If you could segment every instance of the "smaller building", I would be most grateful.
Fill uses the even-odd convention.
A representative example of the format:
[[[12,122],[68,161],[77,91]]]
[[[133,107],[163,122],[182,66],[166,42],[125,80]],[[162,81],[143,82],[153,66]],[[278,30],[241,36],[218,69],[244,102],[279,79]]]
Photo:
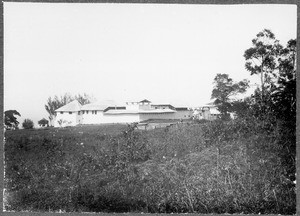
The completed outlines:
[[[215,120],[219,118],[221,114],[217,109],[217,108],[213,103],[209,103],[202,106],[195,108],[194,109],[194,114],[193,112],[194,119],[198,119],[199,120],[203,119],[208,120]]]
[[[81,123],[81,117],[80,113],[81,109],[81,104],[76,100],[73,101],[61,107],[55,111],[56,113],[55,119],[54,122],[54,127],[57,127],[74,126]]]

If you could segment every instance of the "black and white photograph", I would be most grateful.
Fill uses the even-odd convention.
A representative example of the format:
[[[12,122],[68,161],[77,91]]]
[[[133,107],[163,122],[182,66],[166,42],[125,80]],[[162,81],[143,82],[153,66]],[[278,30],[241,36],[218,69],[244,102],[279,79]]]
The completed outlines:
[[[247,214],[271,214],[296,215],[296,83],[297,49],[297,4],[214,4],[150,3],[76,2],[7,2],[3,1],[3,161],[4,167],[3,212],[104,213],[146,213]]]

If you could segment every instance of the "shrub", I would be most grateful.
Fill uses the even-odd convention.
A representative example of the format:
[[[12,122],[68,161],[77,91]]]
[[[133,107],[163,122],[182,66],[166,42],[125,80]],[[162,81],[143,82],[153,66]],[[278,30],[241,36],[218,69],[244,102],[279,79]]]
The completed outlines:
[[[25,119],[23,123],[22,124],[23,128],[26,129],[33,129],[34,125],[33,121],[29,119]]]
[[[47,126],[48,128],[49,124],[49,121],[44,118],[40,120],[39,119],[38,124],[43,127]]]

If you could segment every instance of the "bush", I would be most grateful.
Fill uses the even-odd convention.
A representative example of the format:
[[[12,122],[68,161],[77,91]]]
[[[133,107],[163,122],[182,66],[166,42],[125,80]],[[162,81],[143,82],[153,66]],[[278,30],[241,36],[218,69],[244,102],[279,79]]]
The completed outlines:
[[[29,119],[25,119],[23,123],[22,124],[23,128],[26,129],[33,129],[34,125],[33,121]]]
[[[42,127],[43,127],[47,126],[48,128],[49,124],[49,121],[44,118],[40,120],[39,119],[38,124]]]

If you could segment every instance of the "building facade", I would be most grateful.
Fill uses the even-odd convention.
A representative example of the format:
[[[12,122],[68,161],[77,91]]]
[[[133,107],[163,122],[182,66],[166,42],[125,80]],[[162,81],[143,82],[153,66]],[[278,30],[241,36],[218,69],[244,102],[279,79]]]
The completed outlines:
[[[193,111],[185,107],[175,107],[169,104],[152,104],[151,101],[144,100],[137,102],[127,102],[123,105],[117,105],[112,103],[102,104],[92,103],[94,104],[87,104],[82,106],[78,101],[75,100],[70,103],[60,108],[55,111],[56,115],[54,122],[54,126],[57,127],[73,126],[81,124],[93,124],[116,123],[127,123],[140,122],[152,119],[176,119],[180,120],[185,119],[189,119],[193,117]]]
[[[211,103],[209,104],[207,104],[200,107],[195,108],[193,113],[194,119],[195,119],[202,120],[200,119],[209,120],[215,120],[219,118],[221,113],[218,111],[216,106]]]

